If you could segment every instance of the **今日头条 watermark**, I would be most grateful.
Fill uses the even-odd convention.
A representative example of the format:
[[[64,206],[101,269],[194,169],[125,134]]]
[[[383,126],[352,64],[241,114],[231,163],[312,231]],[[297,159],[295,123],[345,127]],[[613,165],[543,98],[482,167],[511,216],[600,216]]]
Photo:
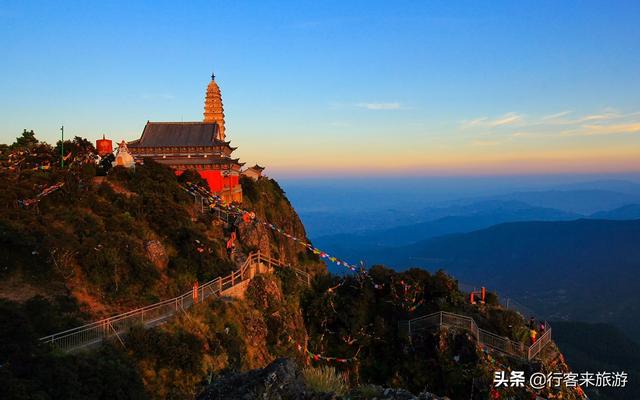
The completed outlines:
[[[507,375],[507,371],[495,371],[493,381],[494,387],[523,387],[528,386],[534,389],[542,389],[546,387],[559,387],[563,386],[570,387],[581,387],[585,388],[592,387],[615,387],[622,388],[626,387],[628,378],[627,373],[623,371],[615,372],[584,372],[580,373],[568,372],[559,372],[547,373],[537,372],[533,373],[527,378],[524,371],[510,371]]]

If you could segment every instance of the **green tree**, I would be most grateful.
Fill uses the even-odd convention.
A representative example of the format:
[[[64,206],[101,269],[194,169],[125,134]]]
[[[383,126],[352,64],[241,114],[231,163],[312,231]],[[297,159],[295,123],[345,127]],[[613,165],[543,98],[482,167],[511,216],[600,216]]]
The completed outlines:
[[[75,136],[73,140],[66,140],[64,143],[64,151],[66,155],[70,152],[75,156],[81,154],[95,153],[95,148],[91,142],[84,138],[77,136]],[[60,154],[62,142],[57,140],[56,146],[54,150],[54,154]]]
[[[28,131],[24,128],[22,135],[16,138],[16,141],[12,144],[11,149],[21,148],[28,148],[38,143],[39,142],[36,138],[33,130]]]
[[[197,170],[193,169],[188,169],[181,174],[178,178],[178,182],[182,184],[189,182],[193,183],[205,188],[205,189],[210,190],[210,188],[207,181],[199,174]]]

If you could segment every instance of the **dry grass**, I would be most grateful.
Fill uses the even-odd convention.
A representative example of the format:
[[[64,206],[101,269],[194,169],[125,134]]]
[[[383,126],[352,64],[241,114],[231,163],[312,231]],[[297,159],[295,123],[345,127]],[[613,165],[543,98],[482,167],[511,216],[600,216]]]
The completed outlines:
[[[349,386],[344,377],[337,372],[334,367],[324,366],[319,367],[307,367],[303,369],[303,374],[307,387],[312,390],[317,392],[334,393],[341,395],[346,394],[349,389]]]

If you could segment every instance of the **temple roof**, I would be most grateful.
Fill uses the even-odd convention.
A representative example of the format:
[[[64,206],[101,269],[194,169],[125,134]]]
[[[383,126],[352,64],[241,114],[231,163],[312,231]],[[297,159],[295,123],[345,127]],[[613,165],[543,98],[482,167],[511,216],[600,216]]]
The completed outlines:
[[[181,165],[193,165],[210,164],[223,165],[232,164],[236,164],[244,167],[245,163],[239,161],[239,159],[221,158],[207,157],[209,158],[199,157],[194,157],[190,158],[184,157],[175,157],[177,158],[157,159],[155,161],[166,164]]]
[[[228,145],[229,143],[216,139],[219,128],[218,123],[198,122],[147,122],[140,139],[130,142],[129,145],[135,147],[160,147],[183,146],[199,146]]]

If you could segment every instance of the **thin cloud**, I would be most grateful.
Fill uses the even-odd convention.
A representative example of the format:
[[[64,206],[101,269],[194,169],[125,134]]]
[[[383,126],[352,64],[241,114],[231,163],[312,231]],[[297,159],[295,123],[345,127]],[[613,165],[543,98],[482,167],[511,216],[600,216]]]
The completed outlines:
[[[622,115],[618,113],[614,112],[598,114],[587,115],[583,117],[579,120],[580,122],[599,121],[609,120],[618,118],[622,117]]]
[[[491,122],[489,126],[495,127],[498,126],[511,125],[520,122],[523,118],[518,114],[511,112],[513,113],[508,113],[503,116],[502,117]]]
[[[387,103],[357,103],[356,105],[357,107],[364,108],[370,110],[398,110],[402,108],[401,104],[397,102],[391,102]]]
[[[550,138],[558,136],[557,132],[532,131],[518,131],[510,134],[511,139],[526,138],[538,139],[541,138]]]
[[[605,125],[585,125],[580,129],[562,132],[561,136],[587,136],[608,135],[631,134],[640,133],[640,122],[636,123]]]
[[[543,116],[542,119],[544,121],[552,120],[561,118],[562,117],[566,116],[572,113],[572,111],[570,110],[567,110],[553,114],[547,115],[548,116]]]
[[[510,141],[529,140],[549,140],[573,137],[591,137],[611,135],[640,135],[640,111],[624,113],[609,107],[597,112],[570,117],[574,112],[570,110],[564,110],[553,114],[524,118],[522,114],[515,112],[507,113],[499,117],[491,118],[486,116],[470,120],[461,121],[461,127],[472,131],[473,135],[469,139],[469,144],[473,146],[491,146],[503,144]]]
[[[636,123],[640,112],[622,113],[609,107],[602,110],[602,112],[583,115],[572,118],[562,118],[574,113],[572,110],[566,110],[552,114],[531,118],[525,119],[522,114],[515,112],[510,112],[496,118],[482,117],[470,120],[464,120],[460,123],[463,128],[470,128],[475,127],[488,128],[506,126],[516,126],[519,132],[526,128],[546,126],[563,125],[581,127],[588,125],[598,126],[607,124],[617,120],[621,126],[623,121],[627,124]]]
[[[468,128],[480,126],[484,126],[485,122],[488,121],[489,117],[482,117],[467,121],[466,120],[461,122],[462,127],[464,128]]]
[[[576,116],[573,118],[563,118],[563,117],[573,113],[564,111],[559,113],[542,117],[537,121],[531,121],[531,125],[553,125],[580,126],[586,123],[603,123],[607,121],[620,120],[631,118],[639,113],[624,114],[610,107],[602,109],[602,112],[589,114],[580,116]]]
[[[461,122],[461,126],[464,128],[483,127],[497,127],[516,124],[522,122],[523,118],[520,114],[514,112],[510,112],[494,119],[487,117],[481,117],[471,120],[466,120]]]

